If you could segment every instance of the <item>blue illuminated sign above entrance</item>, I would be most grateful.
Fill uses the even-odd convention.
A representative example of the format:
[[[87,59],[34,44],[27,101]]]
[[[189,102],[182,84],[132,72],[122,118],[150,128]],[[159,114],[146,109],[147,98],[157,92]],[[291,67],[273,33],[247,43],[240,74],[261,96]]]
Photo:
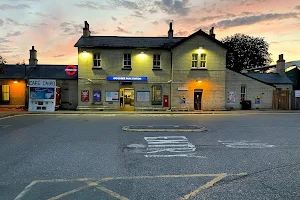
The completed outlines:
[[[131,77],[115,76],[108,76],[107,79],[109,81],[147,81],[147,77]]]

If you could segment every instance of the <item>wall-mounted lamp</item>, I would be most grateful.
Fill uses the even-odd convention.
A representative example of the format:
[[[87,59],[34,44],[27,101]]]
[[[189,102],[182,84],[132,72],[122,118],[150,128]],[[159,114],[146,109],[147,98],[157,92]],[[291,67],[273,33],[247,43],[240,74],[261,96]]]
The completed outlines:
[[[204,51],[203,47],[199,47],[197,51],[198,51],[199,55],[200,54],[204,53]]]
[[[146,57],[146,54],[144,52],[140,52],[139,57],[139,58],[143,58],[142,59]]]
[[[82,56],[86,58],[88,55],[87,51],[83,51],[82,54]]]
[[[197,83],[202,83],[202,81],[200,80],[196,80]]]
[[[17,81],[13,81],[14,84],[17,84],[19,82]]]

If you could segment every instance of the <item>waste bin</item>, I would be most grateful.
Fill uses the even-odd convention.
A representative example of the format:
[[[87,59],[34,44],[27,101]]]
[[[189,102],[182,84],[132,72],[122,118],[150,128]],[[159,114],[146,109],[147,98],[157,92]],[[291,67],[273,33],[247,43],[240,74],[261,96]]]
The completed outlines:
[[[241,102],[242,110],[251,110],[251,101],[243,101]]]

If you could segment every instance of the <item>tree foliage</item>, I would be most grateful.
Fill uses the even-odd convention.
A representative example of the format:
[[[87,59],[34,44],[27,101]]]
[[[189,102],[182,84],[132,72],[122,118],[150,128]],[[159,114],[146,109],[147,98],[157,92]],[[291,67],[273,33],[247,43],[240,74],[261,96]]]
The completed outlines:
[[[0,75],[2,73],[3,75],[4,71],[4,67],[6,63],[6,61],[0,54]]]
[[[271,63],[272,61],[270,57],[271,54],[268,51],[269,45],[263,38],[259,37],[255,37],[243,34],[237,34],[225,38],[221,41],[228,47],[227,56],[226,62],[227,68],[240,72],[241,70],[246,69],[260,67],[265,66]]]

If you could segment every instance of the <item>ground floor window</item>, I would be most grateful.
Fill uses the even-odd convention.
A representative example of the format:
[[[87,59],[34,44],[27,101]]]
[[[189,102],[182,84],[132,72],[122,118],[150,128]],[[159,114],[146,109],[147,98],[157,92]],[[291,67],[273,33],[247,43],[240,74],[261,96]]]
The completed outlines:
[[[10,98],[8,97],[10,97],[9,93],[10,95],[10,90],[9,85],[2,85],[0,89],[1,89],[1,101],[4,102],[9,102]]]
[[[241,101],[247,100],[246,99],[246,86],[241,86]]]
[[[153,85],[151,89],[152,95],[152,105],[162,105],[162,87],[158,85]]]

